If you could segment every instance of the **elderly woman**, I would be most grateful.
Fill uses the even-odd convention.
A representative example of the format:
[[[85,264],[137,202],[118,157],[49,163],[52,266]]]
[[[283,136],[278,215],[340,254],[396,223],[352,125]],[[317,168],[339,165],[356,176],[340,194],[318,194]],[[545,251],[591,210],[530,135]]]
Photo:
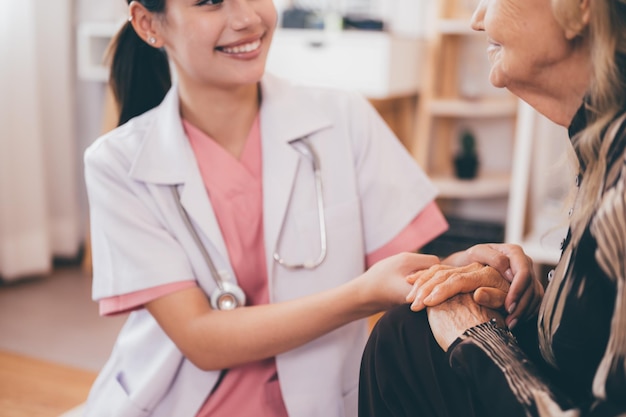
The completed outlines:
[[[487,34],[489,42],[487,50],[492,65],[490,79],[495,86],[507,88],[555,122],[568,128],[579,174],[574,181],[578,189],[562,257],[550,279],[537,320],[506,327],[499,312],[479,306],[469,294],[460,294],[443,301],[442,296],[423,298],[424,289],[418,286],[434,276],[452,276],[454,271],[429,270],[413,278],[417,286],[410,299],[413,304],[388,311],[372,333],[362,361],[359,408],[359,416],[507,416],[626,416],[626,114],[626,0],[482,0],[474,14],[472,27]],[[492,273],[488,266],[482,273]]]

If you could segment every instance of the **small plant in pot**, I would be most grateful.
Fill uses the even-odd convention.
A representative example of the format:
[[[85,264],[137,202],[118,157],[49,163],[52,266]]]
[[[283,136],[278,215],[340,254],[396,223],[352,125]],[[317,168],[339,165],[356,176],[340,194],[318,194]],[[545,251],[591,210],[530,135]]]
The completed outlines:
[[[472,179],[476,177],[479,166],[479,160],[476,151],[476,141],[473,133],[468,130],[464,130],[460,137],[460,149],[454,160],[455,174],[460,179]]]

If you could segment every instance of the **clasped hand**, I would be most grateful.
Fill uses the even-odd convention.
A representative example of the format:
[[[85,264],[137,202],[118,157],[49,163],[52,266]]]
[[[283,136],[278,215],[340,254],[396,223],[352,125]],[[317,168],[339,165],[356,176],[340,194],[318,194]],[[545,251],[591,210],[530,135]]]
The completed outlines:
[[[494,318],[512,328],[520,319],[524,320],[536,313],[543,294],[543,286],[533,275],[532,262],[518,245],[504,244],[482,244],[450,256],[441,263],[409,275],[406,280],[413,286],[407,298],[412,310],[417,311],[426,308],[433,333],[441,347],[446,350],[453,341],[467,329]]]

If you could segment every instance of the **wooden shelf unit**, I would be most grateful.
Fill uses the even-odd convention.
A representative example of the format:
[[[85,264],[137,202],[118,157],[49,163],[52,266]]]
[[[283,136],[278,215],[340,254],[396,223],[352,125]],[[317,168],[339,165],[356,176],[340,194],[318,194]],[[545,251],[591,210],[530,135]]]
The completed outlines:
[[[478,177],[470,181],[455,179],[453,161],[459,135],[471,123],[487,124],[505,119],[510,121],[510,129],[501,140],[513,141],[515,120],[519,101],[508,92],[492,89],[484,90],[480,88],[471,96],[462,91],[460,73],[467,66],[462,57],[462,50],[468,37],[482,42],[484,34],[471,30],[471,2],[464,0],[439,0],[433,3],[432,24],[427,34],[425,67],[422,71],[421,89],[415,117],[416,122],[413,137],[407,147],[414,157],[440,187],[440,198],[452,198],[475,199],[505,197],[508,193],[510,181],[510,170],[492,170],[481,162]],[[478,82],[483,83],[488,79],[488,72],[477,71],[472,76],[479,78]],[[478,147],[481,139],[477,137]]]

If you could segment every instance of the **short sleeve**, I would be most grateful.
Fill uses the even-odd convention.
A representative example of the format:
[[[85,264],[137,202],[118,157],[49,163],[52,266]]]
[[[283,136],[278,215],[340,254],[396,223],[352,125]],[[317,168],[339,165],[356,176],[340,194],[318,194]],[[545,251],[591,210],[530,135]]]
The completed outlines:
[[[359,190],[362,200],[362,212],[365,234],[366,253],[372,253],[389,242],[411,223],[421,211],[433,201],[437,194],[437,189],[417,163],[368,101],[355,94],[352,119],[352,138],[356,152],[356,166]]]
[[[176,282],[194,280],[194,276],[191,266],[183,249],[168,228],[166,221],[154,195],[158,186],[132,179],[129,174],[130,164],[122,152],[105,142],[98,141],[85,152],[85,177],[89,203],[93,274],[93,295],[94,300],[121,295]]]
[[[436,203],[432,200],[411,222],[411,223],[389,242],[382,247],[367,255],[366,262],[368,267],[381,260],[389,256],[402,252],[414,252],[448,229],[448,223]]]

